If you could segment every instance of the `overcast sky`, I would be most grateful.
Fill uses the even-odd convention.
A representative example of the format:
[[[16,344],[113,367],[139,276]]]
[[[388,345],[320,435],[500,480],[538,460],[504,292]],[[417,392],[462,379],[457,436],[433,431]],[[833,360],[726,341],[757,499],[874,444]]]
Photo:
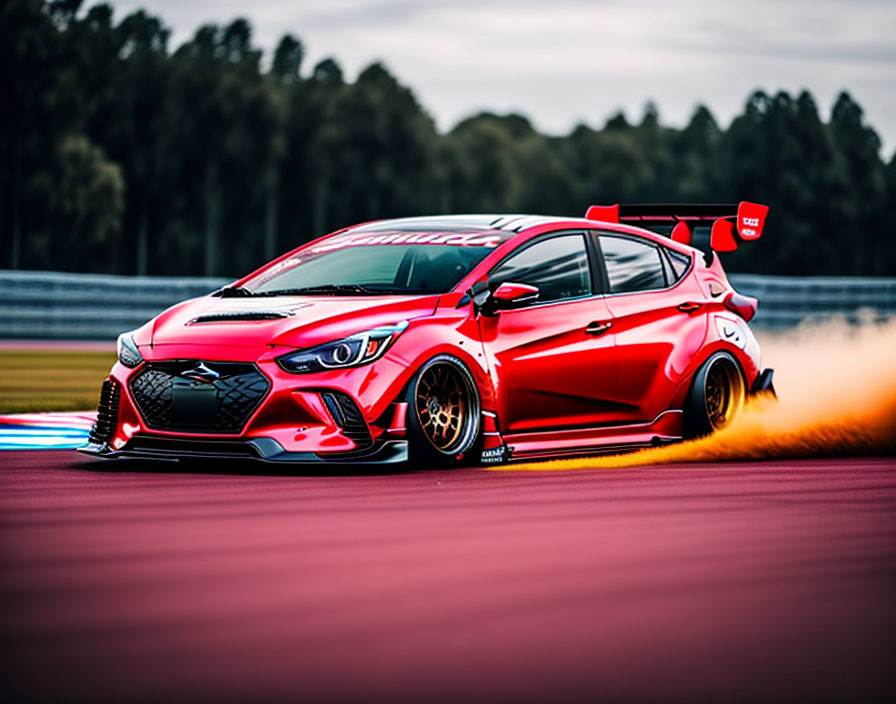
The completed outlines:
[[[522,112],[546,133],[563,134],[580,121],[599,127],[614,112],[623,108],[630,120],[638,120],[648,99],[657,102],[664,123],[684,124],[698,102],[706,103],[724,126],[738,112],[752,89],[797,91],[805,87],[813,93],[826,120],[836,94],[845,87],[866,110],[866,117],[882,136],[888,157],[896,146],[896,0],[293,0],[112,0],[118,19],[139,6],[162,17],[172,30],[172,49],[190,37],[201,23],[225,23],[241,15],[253,24],[255,43],[270,52],[285,32],[300,37],[306,48],[305,73],[321,58],[335,56],[350,81],[367,64],[381,59],[402,83],[409,84],[443,131],[476,111]]]

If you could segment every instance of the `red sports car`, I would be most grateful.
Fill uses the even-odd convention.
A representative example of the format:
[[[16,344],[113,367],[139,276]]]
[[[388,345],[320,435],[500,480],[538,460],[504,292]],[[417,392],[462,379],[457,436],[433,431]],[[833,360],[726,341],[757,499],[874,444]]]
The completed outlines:
[[[711,432],[731,422],[749,393],[772,392],[771,370],[760,371],[759,345],[747,325],[758,303],[732,290],[716,254],[760,236],[768,208],[745,202],[738,205],[592,206],[585,218],[473,215],[386,220],[347,228],[296,249],[219,291],[176,305],[118,341],[118,360],[102,388],[97,421],[85,451],[104,457],[235,457],[287,462],[410,462],[421,466],[495,462],[657,445]],[[702,232],[710,232],[708,246],[694,247]]]

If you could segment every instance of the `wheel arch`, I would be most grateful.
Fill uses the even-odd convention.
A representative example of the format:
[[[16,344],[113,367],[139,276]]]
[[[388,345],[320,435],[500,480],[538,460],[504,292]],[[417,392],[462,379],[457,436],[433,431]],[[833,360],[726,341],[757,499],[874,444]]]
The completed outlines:
[[[687,369],[676,387],[670,407],[676,409],[682,409],[695,376],[704,364],[714,355],[719,352],[726,352],[732,357],[747,389],[750,389],[759,373],[758,367],[745,351],[736,346],[721,340],[716,340],[705,344],[697,354],[693,356]]]
[[[434,319],[423,323],[409,330],[399,340],[401,346],[397,345],[395,359],[407,368],[403,375],[403,382],[394,395],[394,400],[399,400],[404,397],[411,381],[420,369],[432,359],[440,355],[447,355],[455,358],[463,364],[474,380],[482,409],[492,411],[495,405],[495,389],[478,333],[478,326],[473,330],[462,324],[455,326]]]
[[[686,438],[695,438],[710,434],[727,427],[742,410],[748,392],[747,380],[740,359],[729,349],[715,349],[700,365],[690,379],[683,407],[683,428]],[[711,373],[722,362],[730,374],[733,366],[733,374],[728,378],[732,380],[727,385],[728,393],[725,394],[724,406],[724,417],[721,424],[712,421],[712,411],[709,407],[707,387]],[[739,389],[736,393],[736,406],[733,411],[731,404],[734,376],[739,384]]]
[[[482,399],[479,385],[472,370],[460,357],[447,351],[427,357],[416,370],[405,385],[402,397],[406,406],[406,431],[409,443],[409,451],[417,449],[411,453],[412,458],[428,457],[438,465],[459,462],[471,453],[475,456],[481,446],[481,441],[484,428],[484,417],[482,413]],[[455,439],[462,444],[454,448],[440,447],[436,440],[428,435],[418,401],[415,383],[419,384],[425,378],[428,370],[439,365],[450,365],[459,372],[460,382],[468,390],[467,409],[461,411],[456,432],[460,435]],[[437,390],[425,405],[436,403],[436,410],[427,410],[429,421],[438,425],[446,400],[451,394],[444,396]],[[445,418],[441,421],[442,427],[451,429],[452,425],[447,419],[448,410]],[[444,441],[445,435],[444,428],[440,433]]]

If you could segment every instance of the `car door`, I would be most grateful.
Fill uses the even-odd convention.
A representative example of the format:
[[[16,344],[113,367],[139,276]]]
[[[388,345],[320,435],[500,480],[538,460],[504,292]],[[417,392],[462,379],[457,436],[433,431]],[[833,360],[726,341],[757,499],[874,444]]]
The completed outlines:
[[[620,402],[620,420],[626,422],[650,422],[669,407],[676,388],[706,336],[706,318],[702,302],[705,297],[693,277],[687,275],[693,263],[678,252],[668,252],[660,245],[636,236],[602,234],[597,239],[606,271],[608,290],[606,301],[611,315],[617,353],[617,386],[615,398]]]
[[[610,314],[602,295],[597,295],[592,261],[596,258],[593,246],[582,232],[547,235],[528,243],[509,255],[490,272],[489,283],[492,287],[510,281],[539,287],[539,298],[535,303],[516,310],[505,310],[490,316],[479,316],[483,344],[497,388],[498,413],[503,433],[509,434],[547,431],[595,425],[615,420],[615,353],[612,334],[606,324]]]

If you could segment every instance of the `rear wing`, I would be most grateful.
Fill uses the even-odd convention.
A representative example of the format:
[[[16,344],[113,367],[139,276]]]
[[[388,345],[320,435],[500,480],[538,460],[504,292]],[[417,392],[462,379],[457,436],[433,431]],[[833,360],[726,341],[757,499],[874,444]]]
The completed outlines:
[[[692,244],[693,228],[702,226],[711,228],[710,249],[721,252],[735,251],[741,241],[754,241],[761,236],[769,207],[745,201],[738,204],[637,204],[602,206],[594,205],[589,207],[585,217],[591,220],[632,225],[658,231],[676,241],[688,245]]]

